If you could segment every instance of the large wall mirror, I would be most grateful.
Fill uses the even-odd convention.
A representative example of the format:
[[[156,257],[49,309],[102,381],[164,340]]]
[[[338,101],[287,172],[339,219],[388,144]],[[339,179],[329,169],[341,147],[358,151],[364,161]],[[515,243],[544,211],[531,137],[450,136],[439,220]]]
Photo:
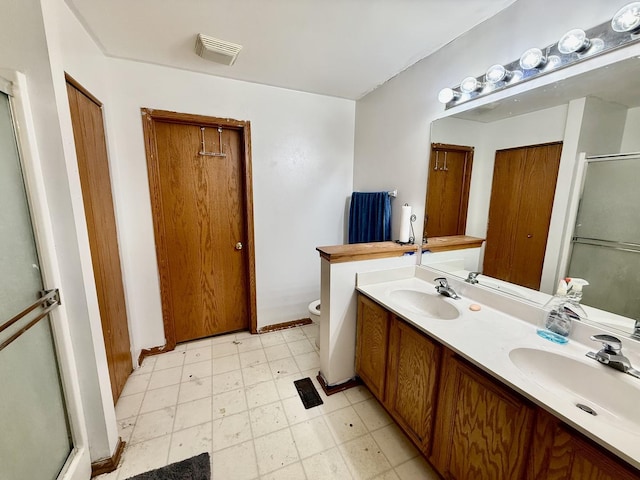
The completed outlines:
[[[584,275],[590,284],[584,291],[583,304],[597,308],[594,314],[589,313],[589,320],[604,324],[618,333],[633,334],[635,320],[640,318],[640,216],[640,155],[625,155],[640,150],[640,57],[633,57],[548,85],[437,120],[431,125],[431,142],[474,147],[473,169],[469,193],[466,234],[487,239],[489,214],[496,196],[492,192],[495,168],[497,180],[503,154],[527,148],[536,150],[550,145],[561,146],[556,178],[547,181],[553,199],[546,238],[542,239],[543,253],[536,263],[540,273],[539,286],[501,288],[508,293],[521,294],[522,298],[537,303],[543,302],[554,292],[560,278]],[[598,228],[599,232],[611,233],[616,238],[593,239],[591,230],[584,235],[576,234],[576,218],[579,225],[589,213],[581,212],[582,203],[600,206],[593,218],[600,227],[605,219],[611,220],[611,227]],[[529,193],[534,206],[524,207],[523,216],[525,226],[536,211],[536,196]],[[594,249],[608,241],[602,260],[595,263]],[[486,244],[480,253],[479,272],[488,267],[483,262],[492,260],[485,254]],[[464,275],[468,273],[443,266],[449,275]],[[624,178],[631,179],[624,194],[618,186]],[[538,163],[524,165],[525,176]],[[575,234],[587,238],[586,242],[576,241]]]

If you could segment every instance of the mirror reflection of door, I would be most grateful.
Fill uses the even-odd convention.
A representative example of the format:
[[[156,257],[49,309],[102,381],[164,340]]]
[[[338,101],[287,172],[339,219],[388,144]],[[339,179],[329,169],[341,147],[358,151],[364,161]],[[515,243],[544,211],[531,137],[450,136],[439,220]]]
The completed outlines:
[[[439,237],[465,234],[468,202],[474,147],[432,143],[428,175],[426,206],[426,213],[423,232],[426,237]]]
[[[562,142],[500,150],[496,152],[483,269],[485,275],[534,289],[539,290],[556,185],[562,147]]]
[[[55,479],[63,467],[73,447],[59,369],[57,352],[48,313],[58,304],[42,299],[43,281],[40,271],[40,263],[13,127],[8,95],[0,91],[0,206],[0,311],[0,478],[5,480],[40,479]]]

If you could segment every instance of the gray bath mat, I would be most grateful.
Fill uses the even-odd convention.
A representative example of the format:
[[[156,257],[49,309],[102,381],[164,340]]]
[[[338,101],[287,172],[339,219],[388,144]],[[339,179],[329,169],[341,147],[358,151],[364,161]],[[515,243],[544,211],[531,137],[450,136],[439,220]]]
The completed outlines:
[[[208,453],[201,454],[179,462],[173,463],[163,467],[131,477],[127,480],[211,480],[210,463],[210,458]]]

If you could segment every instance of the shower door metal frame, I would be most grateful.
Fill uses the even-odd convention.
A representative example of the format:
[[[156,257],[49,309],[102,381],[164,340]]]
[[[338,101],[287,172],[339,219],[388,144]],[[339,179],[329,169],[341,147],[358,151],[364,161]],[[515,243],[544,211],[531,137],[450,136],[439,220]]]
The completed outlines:
[[[46,196],[45,183],[35,136],[35,128],[27,86],[27,78],[22,72],[2,69],[0,73],[0,91],[8,95],[30,213],[35,242],[39,257],[43,284],[46,290],[56,290],[55,294],[44,295],[49,302],[49,297],[58,298],[56,286],[61,285],[61,276],[54,246],[53,227]],[[64,305],[59,305],[56,299],[56,306],[48,307],[53,339],[56,349],[72,441],[72,449],[58,477],[65,480],[78,480],[88,478],[91,471],[91,464],[86,425],[82,409],[80,388],[74,355],[68,318]]]

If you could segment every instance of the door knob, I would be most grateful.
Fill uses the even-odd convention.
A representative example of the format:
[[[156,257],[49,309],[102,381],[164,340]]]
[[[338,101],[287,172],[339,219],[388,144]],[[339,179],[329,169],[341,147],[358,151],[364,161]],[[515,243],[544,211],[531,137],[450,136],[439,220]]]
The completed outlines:
[[[244,245],[240,242],[237,242],[235,246],[235,249],[238,250],[242,250],[243,246]]]
[[[531,238],[534,236],[531,234],[527,234],[527,238]]]

